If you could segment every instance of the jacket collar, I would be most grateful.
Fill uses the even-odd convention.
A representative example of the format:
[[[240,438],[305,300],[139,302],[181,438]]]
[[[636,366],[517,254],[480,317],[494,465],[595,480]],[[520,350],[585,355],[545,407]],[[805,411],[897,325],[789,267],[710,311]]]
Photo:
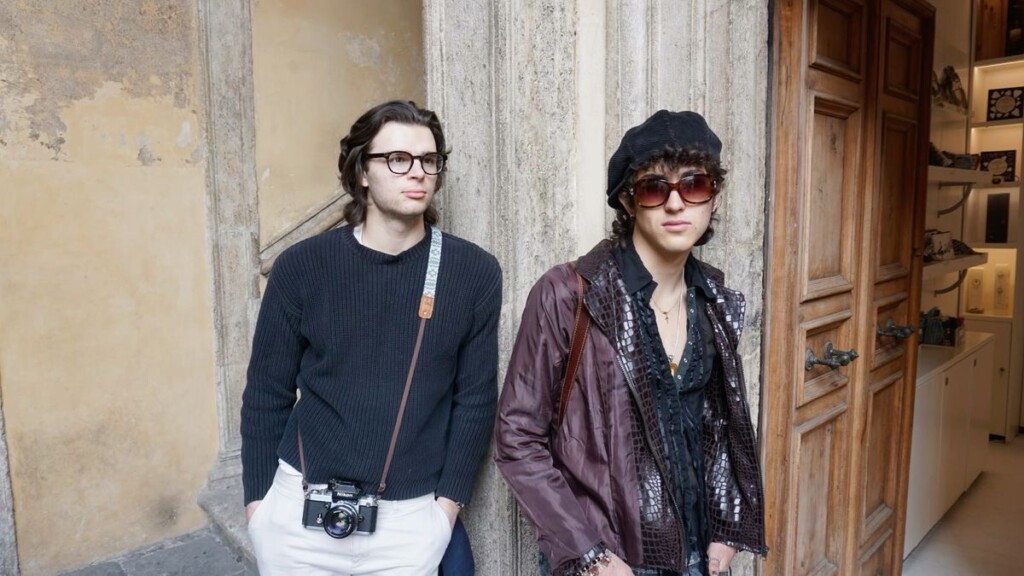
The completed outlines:
[[[649,294],[657,285],[641,259],[631,239],[627,239],[623,245],[613,246],[612,253],[622,274],[628,292],[633,295],[642,290]],[[684,280],[687,287],[694,287],[698,289],[706,301],[713,301],[716,295],[709,284],[704,272],[699,265],[697,259],[691,256],[687,260],[684,267]]]
[[[616,246],[612,241],[605,239],[600,242],[589,252],[577,260],[576,267],[580,274],[589,283],[584,301],[596,324],[607,334],[612,333],[610,329],[616,322],[616,318],[607,314],[613,307],[601,306],[601,302],[614,299],[616,291],[623,296],[628,296],[630,292],[623,272],[614,254]],[[744,321],[745,303],[742,294],[724,286],[724,273],[713,266],[699,260],[691,254],[688,262],[703,278],[703,286],[709,307],[714,309],[717,321],[722,322],[730,339],[734,345],[738,342]],[[637,255],[637,260],[642,270],[646,273]],[[619,309],[619,314],[629,314],[624,310]]]

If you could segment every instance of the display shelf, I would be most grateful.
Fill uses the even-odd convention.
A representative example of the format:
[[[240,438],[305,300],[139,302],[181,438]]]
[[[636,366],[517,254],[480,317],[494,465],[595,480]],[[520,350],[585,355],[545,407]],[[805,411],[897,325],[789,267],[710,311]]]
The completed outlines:
[[[1024,64],[1024,55],[1016,55],[1012,56],[990,59],[976,61],[974,67],[975,69],[988,70],[1004,66],[1016,65],[1020,65]]]
[[[965,185],[973,185],[977,186],[986,184],[991,185],[991,174],[986,171],[949,168],[934,166],[928,166],[928,182],[932,184],[938,184],[942,186]]]
[[[972,128],[988,128],[1003,127],[1024,125],[1024,119],[1008,119],[1004,120],[983,121],[972,123]]]
[[[953,106],[948,104],[943,106],[933,105],[932,108],[931,119],[933,124],[937,123],[942,125],[949,124],[961,124],[966,121],[967,116],[964,112]]]
[[[975,185],[975,188],[980,190],[989,189],[1001,189],[1018,190],[1022,182],[1018,180],[1017,181],[1007,182],[1003,182],[996,184],[992,183]]]
[[[1013,242],[999,243],[973,242],[968,243],[972,249],[980,249],[984,250],[999,249],[1011,249],[1015,247]]]
[[[987,321],[1007,323],[1007,324],[1011,323],[1013,319],[1012,315],[985,313],[972,313],[968,312],[963,315],[966,320],[983,320]]]
[[[939,260],[923,264],[922,275],[923,279],[930,279],[954,272],[958,272],[974,266],[985,264],[989,258],[987,254],[982,253],[960,256],[946,260]]]

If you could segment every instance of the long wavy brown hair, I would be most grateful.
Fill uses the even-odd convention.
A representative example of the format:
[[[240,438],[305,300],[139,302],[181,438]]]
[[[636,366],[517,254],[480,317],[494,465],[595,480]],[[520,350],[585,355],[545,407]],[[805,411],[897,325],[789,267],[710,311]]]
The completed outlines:
[[[352,226],[365,222],[368,203],[368,194],[366,188],[362,186],[362,179],[365,174],[365,157],[366,150],[384,125],[389,122],[423,126],[429,128],[434,137],[437,152],[447,154],[445,138],[439,119],[433,111],[419,107],[412,101],[395,100],[380,104],[364,113],[352,126],[348,135],[341,139],[340,144],[341,149],[338,160],[339,178],[343,187],[351,198],[344,208],[344,219]],[[431,203],[423,216],[427,224],[435,224],[438,220],[438,213]],[[436,191],[440,189],[444,180],[445,170],[437,175]]]

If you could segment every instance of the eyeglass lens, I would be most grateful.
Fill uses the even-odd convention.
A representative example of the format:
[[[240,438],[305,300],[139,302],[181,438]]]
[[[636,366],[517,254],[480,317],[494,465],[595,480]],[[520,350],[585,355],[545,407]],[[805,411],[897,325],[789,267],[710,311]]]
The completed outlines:
[[[634,197],[637,204],[642,207],[657,207],[666,203],[672,191],[677,191],[684,202],[691,205],[703,204],[711,200],[717,192],[717,184],[708,174],[694,174],[682,177],[678,183],[672,183],[660,178],[644,178],[637,182],[633,188]]]
[[[418,156],[414,156],[407,152],[397,151],[391,153],[386,157],[388,166],[393,173],[402,175],[408,173],[412,168],[414,160],[419,160],[424,173],[431,175],[436,175],[442,171],[444,164],[444,159],[442,155],[438,153],[429,153]]]

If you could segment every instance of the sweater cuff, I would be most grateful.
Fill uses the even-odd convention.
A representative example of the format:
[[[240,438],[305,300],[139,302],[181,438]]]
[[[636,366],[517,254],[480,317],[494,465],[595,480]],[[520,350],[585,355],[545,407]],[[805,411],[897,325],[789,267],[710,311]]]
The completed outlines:
[[[435,490],[435,497],[444,497],[449,499],[464,506],[469,504],[472,493],[472,479],[467,483],[456,482],[454,478],[444,478]]]
[[[272,486],[278,466],[278,460],[276,449],[264,451],[260,454],[243,454],[243,482],[244,504],[263,499]]]

